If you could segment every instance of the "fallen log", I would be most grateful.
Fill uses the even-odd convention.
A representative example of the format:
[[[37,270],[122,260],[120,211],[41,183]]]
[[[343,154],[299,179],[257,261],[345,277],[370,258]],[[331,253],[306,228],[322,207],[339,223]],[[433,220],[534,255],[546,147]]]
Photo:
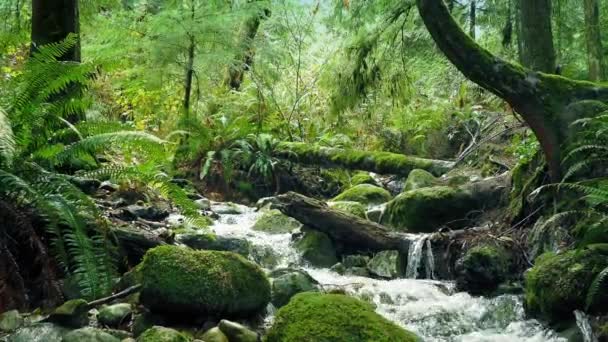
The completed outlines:
[[[277,196],[274,206],[286,215],[294,218],[312,229],[328,234],[332,240],[340,242],[346,245],[350,248],[373,252],[385,250],[391,250],[408,251],[411,235],[404,233],[393,232],[380,224],[331,208],[324,202],[291,192]]]
[[[406,176],[414,169],[422,169],[431,173],[436,176],[440,176],[446,173],[454,167],[454,162],[448,161],[428,159],[387,152],[374,152],[316,146],[304,143],[283,142],[279,144],[277,151],[275,153],[277,157],[286,159],[296,163],[312,165],[317,165],[330,168],[340,167],[355,170],[360,170],[373,172],[379,174],[392,174]]]

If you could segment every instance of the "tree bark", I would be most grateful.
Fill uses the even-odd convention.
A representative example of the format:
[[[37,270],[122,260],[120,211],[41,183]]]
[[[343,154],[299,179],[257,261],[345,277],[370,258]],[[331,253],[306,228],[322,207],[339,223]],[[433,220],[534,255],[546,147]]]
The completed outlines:
[[[191,100],[192,86],[193,82],[194,70],[194,63],[196,43],[195,42],[194,37],[191,36],[189,42],[187,61],[185,77],[184,90],[184,97],[183,104],[184,112],[187,116],[190,112]]]
[[[247,19],[243,25],[240,32],[237,46],[238,52],[233,62],[228,68],[225,82],[231,90],[239,91],[244,79],[244,73],[249,70],[250,70],[253,63],[255,53],[253,45],[254,40],[259,30],[262,20],[270,16],[270,10],[267,8],[258,8],[252,16]],[[249,1],[252,2],[260,2],[260,0]]]
[[[406,176],[414,169],[422,169],[431,173],[436,176],[440,176],[448,172],[454,165],[452,161],[447,161],[427,159],[386,152],[372,152],[316,146],[305,143],[298,143],[282,142],[275,152],[276,156],[287,159],[293,162],[312,165],[317,165],[331,168],[336,167],[358,170],[368,171],[380,174],[392,174]]]
[[[596,82],[605,79],[605,66],[603,62],[603,52],[601,36],[600,22],[599,5],[598,0],[584,0],[585,22],[585,28],[587,48],[588,62],[589,79]]]
[[[476,10],[477,12],[476,0],[471,0],[470,6],[469,19],[469,34],[473,40],[476,40]]]
[[[551,16],[551,0],[522,0],[520,3],[520,12],[521,16],[523,53],[522,58],[523,65],[531,69],[547,73],[554,73],[556,68],[556,58],[553,39]]]
[[[522,117],[531,128],[540,142],[549,167],[551,179],[556,182],[561,180],[562,143],[566,141],[570,133],[570,124],[578,118],[568,111],[568,105],[584,100],[608,101],[608,87],[589,82],[577,81],[528,69],[501,59],[478,45],[465,34],[450,14],[443,0],[417,0],[417,5],[421,16],[428,30],[440,49],[446,56],[466,77],[508,102]]]
[[[32,29],[31,33],[32,45],[32,51],[36,51],[37,47],[47,44],[61,42],[70,34],[80,35],[79,14],[79,9],[78,0],[32,0]],[[76,45],[58,59],[62,61],[73,61],[80,62],[81,58],[80,45],[80,38]]]

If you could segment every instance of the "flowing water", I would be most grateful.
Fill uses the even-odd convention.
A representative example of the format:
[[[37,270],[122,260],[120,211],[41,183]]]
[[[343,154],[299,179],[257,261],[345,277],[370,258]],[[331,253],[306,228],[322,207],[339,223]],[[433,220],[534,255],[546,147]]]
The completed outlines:
[[[455,342],[459,341],[472,342],[510,342],[517,341],[526,342],[565,341],[534,320],[526,320],[521,296],[505,295],[493,298],[474,297],[466,293],[458,293],[451,282],[433,280],[433,260],[431,243],[424,234],[414,239],[410,247],[407,273],[410,279],[381,280],[355,276],[343,276],[326,269],[311,268],[301,261],[297,252],[291,245],[291,234],[269,234],[252,230],[251,227],[260,214],[251,208],[241,207],[242,214],[234,215],[223,215],[212,228],[218,235],[245,238],[257,249],[274,251],[279,261],[274,268],[298,266],[304,269],[326,289],[338,287],[345,289],[349,293],[375,304],[378,313],[390,320],[416,333],[426,341],[433,342]],[[418,279],[421,267],[425,270],[424,274],[427,279]],[[274,311],[270,308],[268,321],[272,320]]]
[[[578,327],[582,334],[584,342],[597,342],[598,340],[593,333],[588,317],[585,313],[575,309],[574,313],[576,318],[576,323]]]

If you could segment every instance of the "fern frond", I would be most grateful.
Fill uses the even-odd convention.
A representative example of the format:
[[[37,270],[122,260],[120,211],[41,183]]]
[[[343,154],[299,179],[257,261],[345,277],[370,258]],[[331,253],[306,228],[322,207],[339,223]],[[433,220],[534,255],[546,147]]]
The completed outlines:
[[[12,129],[11,124],[5,111],[0,107],[0,165],[4,164],[9,165],[12,161],[15,151],[15,142]]]
[[[588,290],[586,298],[586,310],[591,310],[593,306],[596,302],[600,302],[602,298],[606,297],[606,290],[608,290],[608,267],[603,270],[595,277]]]

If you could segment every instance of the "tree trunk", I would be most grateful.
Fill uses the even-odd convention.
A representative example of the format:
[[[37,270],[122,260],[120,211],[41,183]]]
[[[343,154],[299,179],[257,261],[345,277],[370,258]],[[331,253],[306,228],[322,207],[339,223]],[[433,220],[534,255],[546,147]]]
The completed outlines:
[[[407,176],[412,169],[422,169],[428,171],[436,176],[440,176],[446,173],[454,166],[453,162],[447,161],[427,159],[386,152],[373,152],[315,146],[305,143],[296,143],[284,142],[279,145],[275,153],[276,156],[287,159],[293,162],[305,164],[322,166],[331,168],[336,167],[354,170],[360,170],[369,171],[380,174],[393,174]]]
[[[188,50],[187,63],[186,68],[184,88],[184,96],[183,105],[184,112],[187,116],[190,112],[191,100],[192,86],[193,82],[194,70],[194,63],[196,43],[194,37],[191,35]]]
[[[608,87],[593,83],[573,80],[528,69],[501,59],[478,45],[465,33],[451,16],[443,0],[417,0],[417,5],[421,16],[428,30],[440,49],[453,64],[468,78],[506,101],[519,113],[535,134],[541,145],[548,164],[552,181],[559,182],[561,178],[562,143],[567,140],[571,132],[570,124],[581,115],[572,112],[569,106],[584,100],[608,101]],[[549,70],[549,64],[554,65],[554,53],[551,48],[552,61],[543,68]],[[525,4],[546,2],[546,0],[524,1]],[[525,42],[530,42],[529,32],[523,34]],[[537,45],[552,44],[552,42],[543,41]],[[522,19],[531,20],[528,15],[522,15]],[[529,46],[524,45],[524,50],[529,50]],[[535,18],[535,20],[543,20],[547,18]],[[537,41],[539,36],[534,37]]]
[[[522,58],[523,65],[531,69],[547,73],[554,73],[556,66],[556,59],[553,40],[551,17],[551,0],[522,0],[520,3],[520,12],[521,16],[523,53]]]
[[[584,0],[585,22],[585,28],[587,48],[589,79],[592,81],[600,81],[605,79],[605,66],[603,63],[603,52],[601,36],[599,6],[598,0]]]
[[[225,83],[233,90],[239,91],[244,78],[244,73],[249,70],[253,64],[254,55],[255,55],[253,44],[255,38],[259,30],[262,20],[266,18],[270,15],[270,10],[266,8],[258,8],[253,15],[246,20],[241,29],[237,45],[238,52],[233,62],[228,68]]]
[[[36,51],[37,47],[48,44],[63,41],[70,33],[80,35],[79,18],[79,11],[78,0],[33,0],[32,5],[32,29],[31,33],[32,45],[32,51]],[[62,61],[73,61],[80,62],[81,58],[80,45],[80,38],[76,45],[58,59]]]
[[[476,0],[472,0],[470,4],[469,21],[470,26],[469,29],[469,34],[473,40],[476,40],[476,10],[477,12]]]

